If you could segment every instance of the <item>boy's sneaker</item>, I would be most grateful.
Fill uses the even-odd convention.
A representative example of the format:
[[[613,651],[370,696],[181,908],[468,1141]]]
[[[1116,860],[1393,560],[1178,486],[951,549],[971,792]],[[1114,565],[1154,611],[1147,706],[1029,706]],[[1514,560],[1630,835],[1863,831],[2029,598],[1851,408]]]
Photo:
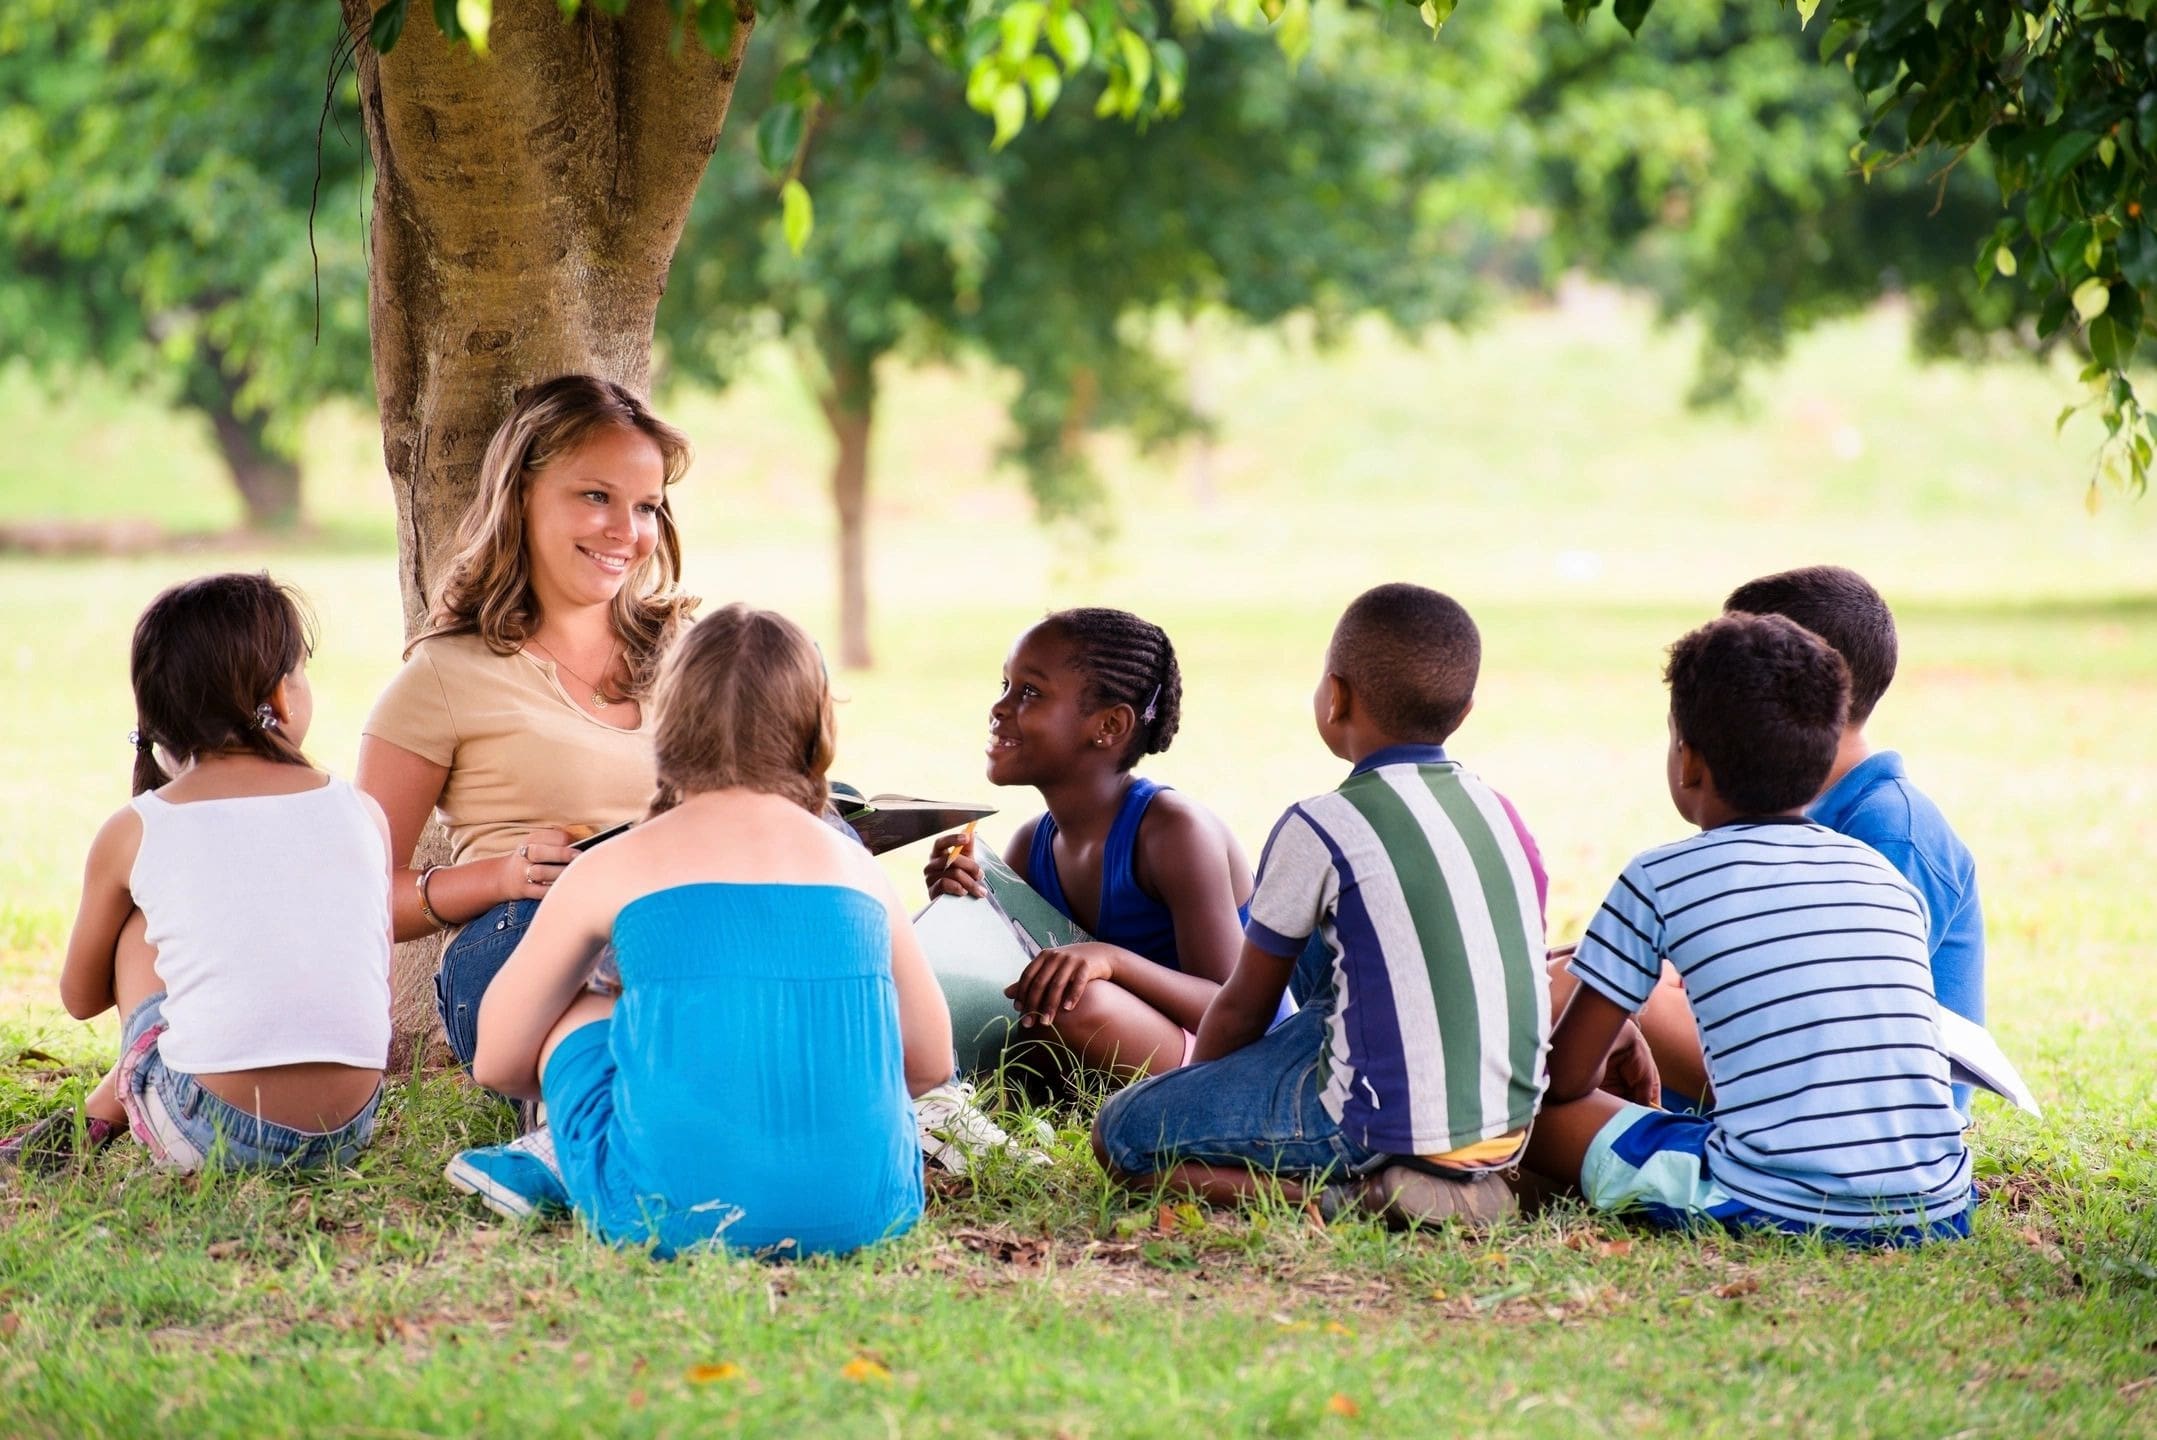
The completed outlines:
[[[560,1173],[550,1130],[542,1127],[507,1144],[463,1150],[449,1162],[444,1175],[455,1189],[478,1196],[488,1208],[508,1218],[522,1220],[569,1211],[571,1203]]]
[[[965,1174],[971,1163],[989,1150],[1005,1150],[1020,1156],[1028,1164],[1047,1164],[1051,1158],[1039,1149],[1025,1148],[978,1107],[972,1084],[951,1080],[914,1099],[920,1147],[925,1157],[954,1174]],[[1054,1133],[1045,1123],[1037,1120],[1030,1125],[1031,1138],[1037,1146],[1046,1147],[1054,1142]]]
[[[126,1126],[97,1117],[86,1117],[78,1146],[75,1113],[71,1110],[53,1114],[0,1138],[0,1171],[16,1169],[46,1175],[64,1170],[70,1161],[96,1153],[126,1131]]]
[[[1454,1178],[1399,1164],[1385,1167],[1367,1178],[1326,1187],[1319,1197],[1320,1214],[1329,1222],[1352,1208],[1380,1216],[1398,1229],[1409,1225],[1434,1226],[1450,1218],[1475,1231],[1519,1212],[1518,1195],[1499,1170],[1493,1169]]]

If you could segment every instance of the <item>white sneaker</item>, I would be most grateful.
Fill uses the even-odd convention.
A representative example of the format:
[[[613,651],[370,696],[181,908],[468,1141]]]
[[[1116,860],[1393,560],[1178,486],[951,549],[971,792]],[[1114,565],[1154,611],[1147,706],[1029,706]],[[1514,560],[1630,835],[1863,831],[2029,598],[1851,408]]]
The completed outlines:
[[[974,1087],[969,1083],[951,1080],[914,1099],[920,1147],[925,1157],[955,1174],[964,1174],[975,1159],[995,1148],[1010,1151],[1031,1164],[1048,1164],[1051,1158],[1040,1149],[1025,1148],[981,1110],[974,1099]],[[1053,1143],[1054,1133],[1045,1123],[1037,1120],[1031,1124],[1031,1137],[1037,1146],[1046,1147]]]

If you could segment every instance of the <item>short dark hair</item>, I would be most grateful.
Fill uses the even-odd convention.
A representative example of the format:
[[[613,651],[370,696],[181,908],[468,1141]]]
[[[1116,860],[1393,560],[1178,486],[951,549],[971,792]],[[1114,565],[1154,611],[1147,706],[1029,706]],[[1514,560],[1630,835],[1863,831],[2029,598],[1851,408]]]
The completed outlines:
[[[1457,728],[1472,702],[1480,668],[1480,634],[1472,618],[1461,604],[1439,592],[1413,583],[1395,582],[1371,588],[1351,602],[1336,625],[1329,650],[1329,668],[1348,683],[1353,694],[1387,735],[1404,741],[1442,743]]]
[[[1751,581],[1735,589],[1724,603],[1724,611],[1784,616],[1818,635],[1842,656],[1850,671],[1849,724],[1863,725],[1894,678],[1899,655],[1894,615],[1876,589],[1855,571],[1836,565],[1819,565],[1790,570]]]
[[[1164,629],[1130,612],[1106,607],[1082,607],[1053,612],[1041,622],[1072,641],[1071,663],[1083,678],[1082,703],[1093,712],[1121,703],[1130,706],[1136,718],[1131,737],[1117,757],[1118,770],[1130,770],[1143,755],[1166,751],[1179,728],[1182,684],[1176,653]]]
[[[264,707],[280,682],[300,668],[314,647],[312,624],[297,593],[263,573],[227,573],[205,576],[170,587],[155,598],[137,621],[132,640],[130,674],[136,709],[134,792],[139,794],[168,782],[151,748],[155,745],[180,762],[224,752],[244,752],[283,763],[310,764],[302,751],[273,725]]]
[[[1818,796],[1833,765],[1849,708],[1848,666],[1821,637],[1783,616],[1732,613],[1713,620],[1681,638],[1670,649],[1665,676],[1670,690],[1671,714],[1679,737],[1699,752],[1722,799],[1741,814],[1773,814],[1800,808]]]

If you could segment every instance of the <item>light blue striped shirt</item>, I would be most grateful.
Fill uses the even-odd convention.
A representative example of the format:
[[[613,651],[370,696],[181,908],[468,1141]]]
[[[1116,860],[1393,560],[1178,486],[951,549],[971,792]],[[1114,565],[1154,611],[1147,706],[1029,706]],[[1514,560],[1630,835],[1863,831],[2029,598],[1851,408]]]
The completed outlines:
[[[1590,925],[1569,967],[1574,976],[1632,1013],[1647,1002],[1666,956],[1684,981],[1715,1095],[1707,1163],[1711,1178],[1735,1197],[1773,1215],[1827,1227],[1896,1226],[1949,1219],[1969,1204],[1970,1160],[1949,1086],[1928,957],[1925,902],[1877,851],[1817,824],[1792,818],[1736,822],[1639,855],[1628,865]]]

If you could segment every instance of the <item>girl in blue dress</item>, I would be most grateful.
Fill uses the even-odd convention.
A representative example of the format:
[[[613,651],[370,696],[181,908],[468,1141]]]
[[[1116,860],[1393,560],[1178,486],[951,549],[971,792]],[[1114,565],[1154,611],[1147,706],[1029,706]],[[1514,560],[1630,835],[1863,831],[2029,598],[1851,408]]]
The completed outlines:
[[[701,1244],[782,1256],[845,1252],[910,1229],[923,1205],[922,1171],[911,1099],[949,1077],[950,1017],[893,887],[866,850],[822,821],[835,730],[822,656],[806,634],[781,615],[734,604],[696,625],[666,659],[655,695],[658,789],[650,819],[570,863],[484,997],[472,1072],[484,1086],[546,1102],[562,1183],[576,1212],[601,1239],[669,1254]],[[521,1184],[517,1157],[498,1147],[458,1157],[465,1187]],[[611,939],[620,975],[618,996],[588,989],[597,954]]]
[[[1082,608],[1053,613],[1020,635],[1005,662],[1001,692],[990,711],[986,777],[997,785],[1038,788],[1047,811],[1018,826],[1006,861],[1052,905],[1096,938],[1091,942],[1041,951],[1009,990],[1021,1030],[1051,1040],[1086,1067],[1124,1079],[1185,1064],[1201,1016],[1238,957],[1252,878],[1247,856],[1221,820],[1191,798],[1132,773],[1141,757],[1166,750],[1178,730],[1182,682],[1173,646],[1162,629],[1122,609]],[[969,836],[939,839],[926,873],[931,893],[986,894]]]

